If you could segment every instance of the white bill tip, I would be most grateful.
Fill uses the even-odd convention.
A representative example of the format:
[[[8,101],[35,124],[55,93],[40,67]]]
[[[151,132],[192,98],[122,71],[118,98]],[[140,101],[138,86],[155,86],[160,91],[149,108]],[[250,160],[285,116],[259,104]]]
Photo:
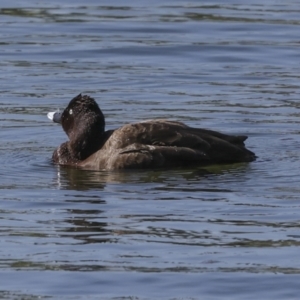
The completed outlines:
[[[58,111],[54,111],[56,112],[49,112],[47,115],[47,117],[51,120],[56,123],[61,123],[61,119],[62,113]]]

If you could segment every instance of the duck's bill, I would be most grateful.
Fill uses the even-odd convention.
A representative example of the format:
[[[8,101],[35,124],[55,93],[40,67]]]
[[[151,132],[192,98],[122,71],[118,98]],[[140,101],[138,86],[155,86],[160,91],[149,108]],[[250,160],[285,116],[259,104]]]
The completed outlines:
[[[47,115],[47,117],[51,120],[56,123],[61,123],[61,119],[62,113],[61,113],[57,111],[55,112],[49,112]]]

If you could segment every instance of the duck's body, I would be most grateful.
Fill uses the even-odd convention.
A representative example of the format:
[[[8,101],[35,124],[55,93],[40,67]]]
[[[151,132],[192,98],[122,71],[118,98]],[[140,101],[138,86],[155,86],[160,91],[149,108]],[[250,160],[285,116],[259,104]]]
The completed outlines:
[[[103,114],[94,100],[87,96],[79,95],[72,100],[59,118],[53,113],[47,115],[53,120],[61,123],[70,140],[56,149],[53,154],[53,162],[62,165],[70,165],[86,169],[108,170],[125,169],[144,169],[164,167],[193,166],[220,163],[249,162],[255,160],[255,154],[244,147],[245,136],[232,136],[205,129],[192,128],[180,122],[164,120],[152,120],[126,125],[114,130],[104,132],[105,123]]]

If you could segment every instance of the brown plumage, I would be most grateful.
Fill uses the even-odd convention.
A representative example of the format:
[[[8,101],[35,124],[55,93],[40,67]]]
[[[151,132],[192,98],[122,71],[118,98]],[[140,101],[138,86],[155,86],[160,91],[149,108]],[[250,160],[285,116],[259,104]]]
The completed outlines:
[[[245,136],[232,136],[209,130],[190,127],[180,122],[164,120],[152,120],[125,125],[115,130],[105,131],[105,122],[103,114],[94,99],[80,94],[72,100],[62,114],[49,112],[48,117],[56,122],[61,123],[70,140],[64,143],[53,152],[53,162],[62,165],[69,165],[87,169],[107,170],[124,169],[140,169],[164,167],[190,166],[205,165],[215,163],[249,162],[255,160],[255,154],[244,147]]]

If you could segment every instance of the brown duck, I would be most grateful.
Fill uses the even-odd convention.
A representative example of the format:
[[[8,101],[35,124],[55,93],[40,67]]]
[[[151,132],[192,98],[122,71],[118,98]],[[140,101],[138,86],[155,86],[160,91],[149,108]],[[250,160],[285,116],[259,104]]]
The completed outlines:
[[[256,157],[254,153],[245,148],[244,142],[248,136],[232,136],[210,130],[190,127],[180,122],[164,120],[151,120],[126,125],[114,130],[105,131],[105,119],[103,114],[95,100],[89,96],[80,94],[73,99],[62,113],[56,112],[48,113],[48,118],[61,125],[70,139],[55,150],[52,157],[54,163],[61,165],[75,166],[85,169],[107,170],[128,169],[147,169],[152,168],[188,166],[198,166],[212,164],[247,162],[253,161]]]

